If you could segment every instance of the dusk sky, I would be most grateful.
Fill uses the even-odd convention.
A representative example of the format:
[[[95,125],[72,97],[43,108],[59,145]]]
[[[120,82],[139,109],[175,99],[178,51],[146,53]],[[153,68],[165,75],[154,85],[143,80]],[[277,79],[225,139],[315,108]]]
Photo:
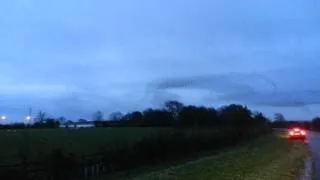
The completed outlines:
[[[53,116],[64,116],[70,119],[91,118],[94,111],[101,110],[106,116],[113,111],[122,111],[141,110],[147,107],[159,107],[165,100],[174,99],[187,104],[205,105],[217,107],[231,103],[243,104],[254,110],[259,110],[271,118],[275,112],[282,112],[287,119],[299,119],[308,120],[320,114],[320,2],[316,0],[241,0],[116,0],[51,0],[1,0],[0,8],[0,114],[7,116],[10,122],[21,121],[28,112],[28,107],[32,107],[34,114],[41,109]]]

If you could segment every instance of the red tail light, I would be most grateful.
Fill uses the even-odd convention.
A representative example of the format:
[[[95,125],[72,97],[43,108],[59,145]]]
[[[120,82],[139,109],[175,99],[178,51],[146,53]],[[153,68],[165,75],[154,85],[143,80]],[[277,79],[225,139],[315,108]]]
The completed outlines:
[[[300,129],[298,128],[294,128],[295,133],[296,132],[300,131]]]
[[[289,134],[291,136],[295,135],[294,134],[294,132],[290,131]]]
[[[305,135],[306,134],[305,131],[302,130],[300,131],[301,135]]]

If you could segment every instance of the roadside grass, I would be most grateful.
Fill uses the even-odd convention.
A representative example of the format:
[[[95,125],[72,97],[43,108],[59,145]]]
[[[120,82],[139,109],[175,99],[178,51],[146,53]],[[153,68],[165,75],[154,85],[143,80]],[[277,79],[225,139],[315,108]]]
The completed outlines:
[[[269,135],[257,139],[232,149],[227,150],[218,154],[200,158],[200,159],[189,161],[178,165],[174,165],[165,168],[161,167],[150,170],[144,169],[144,173],[119,173],[111,178],[112,179],[143,180],[224,180],[289,180],[296,179],[302,172],[303,174],[304,161],[309,154],[307,145],[300,141],[290,141],[282,136],[276,135]],[[107,177],[101,178],[98,180],[103,180],[110,179],[111,176]]]

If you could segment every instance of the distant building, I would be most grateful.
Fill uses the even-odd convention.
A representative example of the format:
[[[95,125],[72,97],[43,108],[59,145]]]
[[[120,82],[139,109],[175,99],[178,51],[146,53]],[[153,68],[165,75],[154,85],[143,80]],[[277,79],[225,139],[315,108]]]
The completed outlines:
[[[62,124],[58,127],[63,128],[88,128],[95,127],[95,125],[93,121],[89,121],[85,122],[68,122],[64,124]]]

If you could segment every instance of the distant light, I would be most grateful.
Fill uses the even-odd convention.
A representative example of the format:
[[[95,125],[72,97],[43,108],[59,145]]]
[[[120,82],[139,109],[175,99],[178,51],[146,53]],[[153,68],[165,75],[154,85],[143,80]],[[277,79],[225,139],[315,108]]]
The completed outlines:
[[[28,124],[32,123],[32,117],[30,116],[26,116],[25,119],[25,123]]]
[[[6,120],[8,118],[5,116],[1,116],[0,119],[2,120]]]

